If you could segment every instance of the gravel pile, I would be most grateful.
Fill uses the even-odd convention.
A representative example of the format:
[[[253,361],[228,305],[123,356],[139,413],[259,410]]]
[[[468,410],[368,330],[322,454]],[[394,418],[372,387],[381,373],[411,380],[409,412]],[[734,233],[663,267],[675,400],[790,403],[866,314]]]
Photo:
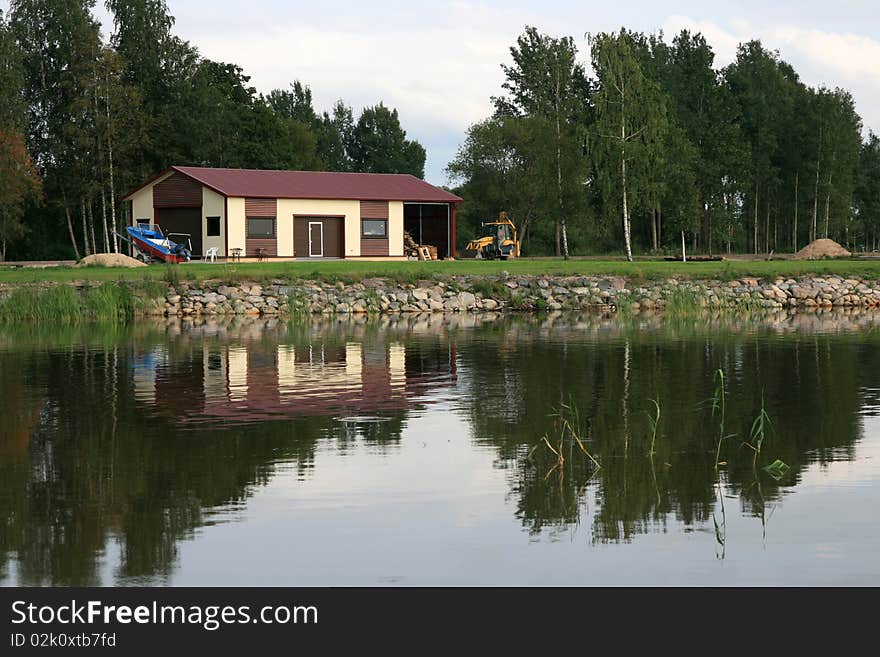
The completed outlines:
[[[110,267],[123,267],[130,268],[147,266],[146,264],[123,254],[107,253],[102,253],[87,256],[80,261],[78,266],[83,267],[93,266]]]

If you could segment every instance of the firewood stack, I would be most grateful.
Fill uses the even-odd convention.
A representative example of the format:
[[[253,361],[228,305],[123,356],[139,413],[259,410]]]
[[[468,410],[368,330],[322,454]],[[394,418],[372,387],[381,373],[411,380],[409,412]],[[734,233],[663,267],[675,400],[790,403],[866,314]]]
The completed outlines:
[[[404,231],[404,251],[406,256],[413,257],[418,257],[418,245],[413,239],[408,231]]]
[[[424,254],[420,255],[420,247],[408,232],[404,230],[404,254],[409,257],[413,257],[421,259],[425,259]],[[431,260],[438,260],[438,250],[436,246],[430,245],[422,245],[422,249],[427,249],[427,251]]]

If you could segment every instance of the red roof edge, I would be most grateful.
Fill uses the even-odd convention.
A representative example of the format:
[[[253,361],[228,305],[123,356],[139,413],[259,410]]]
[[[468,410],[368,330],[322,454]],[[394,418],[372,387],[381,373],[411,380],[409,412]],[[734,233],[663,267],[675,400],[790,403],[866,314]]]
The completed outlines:
[[[204,181],[190,174],[183,170],[177,165],[173,165],[154,176],[146,182],[126,193],[121,200],[129,200],[131,196],[151,185],[167,174],[173,172],[184,176],[202,185],[211,189],[224,197],[228,196],[223,191]]]
[[[210,169],[210,167],[182,167],[179,165],[172,165],[151,178],[146,182],[126,193],[121,200],[128,200],[134,195],[144,189],[156,183],[156,181],[170,173],[176,173],[196,182],[201,185],[208,188],[226,198],[230,195],[220,188],[208,182],[203,178],[185,170],[185,168],[206,168]],[[456,194],[439,186],[427,182],[411,174],[405,174],[415,180],[426,184],[442,191],[452,196],[455,200],[447,201],[453,205],[459,205],[464,200]],[[270,171],[268,170],[246,169],[242,171]],[[320,173],[349,173],[347,172],[317,172]],[[298,197],[275,197],[278,198],[300,198]],[[326,197],[311,197],[319,199]]]

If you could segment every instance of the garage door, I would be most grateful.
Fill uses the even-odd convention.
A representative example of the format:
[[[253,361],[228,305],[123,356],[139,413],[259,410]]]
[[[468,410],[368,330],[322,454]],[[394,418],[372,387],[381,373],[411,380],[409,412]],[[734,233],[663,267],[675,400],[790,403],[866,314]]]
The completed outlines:
[[[294,228],[294,253],[296,258],[343,258],[343,247],[344,231],[342,218],[312,217],[296,217]]]
[[[195,207],[193,208],[158,208],[158,223],[165,234],[172,233],[184,233],[190,235],[193,249],[193,256],[203,256],[201,208]]]

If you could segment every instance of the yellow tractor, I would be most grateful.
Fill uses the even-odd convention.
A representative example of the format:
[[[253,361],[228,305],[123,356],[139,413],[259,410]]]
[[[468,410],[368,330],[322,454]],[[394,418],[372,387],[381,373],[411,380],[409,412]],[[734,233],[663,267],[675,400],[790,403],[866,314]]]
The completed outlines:
[[[520,244],[517,238],[517,228],[508,218],[506,212],[500,212],[498,220],[481,223],[482,235],[470,241],[466,247],[466,253],[478,259],[498,259],[503,260],[520,256]]]

